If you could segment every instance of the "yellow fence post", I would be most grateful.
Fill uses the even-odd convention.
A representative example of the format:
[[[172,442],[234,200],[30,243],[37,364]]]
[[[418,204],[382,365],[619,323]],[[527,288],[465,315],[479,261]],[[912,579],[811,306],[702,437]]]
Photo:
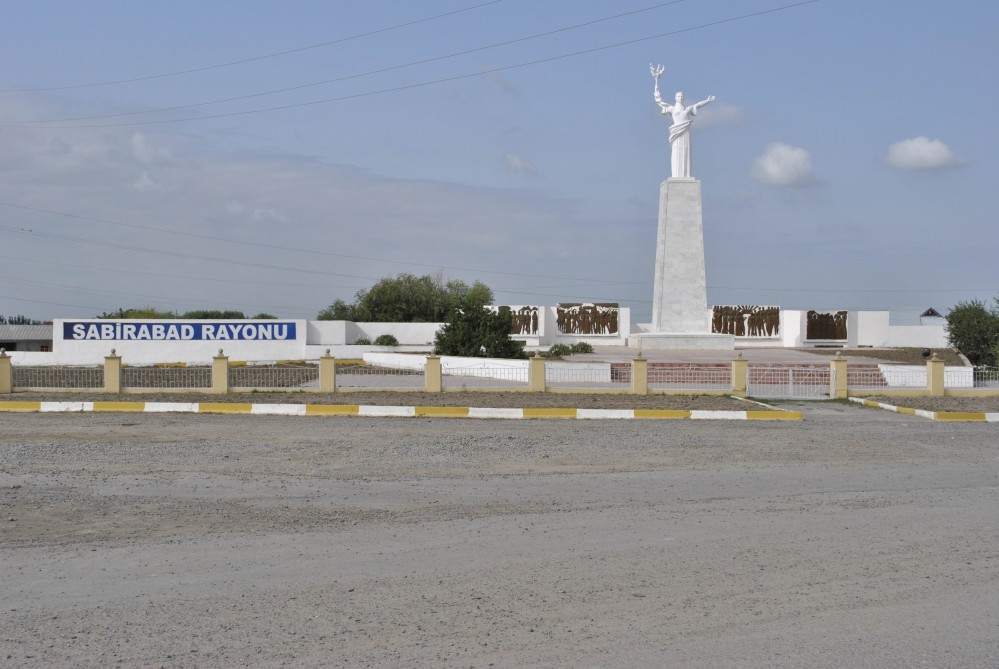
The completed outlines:
[[[831,399],[844,399],[848,397],[848,362],[846,358],[842,356],[841,352],[837,351],[834,358],[830,362],[830,383],[829,394]]]
[[[335,358],[331,356],[329,348],[324,355],[319,358],[319,388],[320,392],[336,392],[336,381]]]
[[[218,394],[227,394],[229,390],[228,357],[224,355],[223,350],[219,349],[218,355],[213,357],[212,366],[212,382],[211,393]]]
[[[541,357],[538,352],[530,358],[529,377],[529,390],[532,392],[546,392],[546,386],[545,359]]]
[[[122,368],[121,357],[116,354],[116,349],[112,349],[110,355],[105,357],[104,368],[104,392],[116,394],[120,394],[122,389]]]
[[[442,372],[440,356],[434,355],[429,355],[426,357],[425,374],[425,386],[426,392],[438,393],[442,391]]]
[[[736,358],[731,363],[731,394],[736,397],[740,397],[744,398],[747,396],[748,380],[748,362],[743,358],[742,353],[738,353]]]
[[[648,395],[648,360],[642,357],[640,352],[637,357],[632,360],[631,375],[631,393],[638,395]]]
[[[929,395],[933,397],[942,397],[945,393],[945,362],[939,358],[934,354],[927,362],[927,387]]]
[[[11,393],[13,389],[12,378],[12,371],[11,358],[6,353],[5,348],[0,348],[0,393],[5,394]]]

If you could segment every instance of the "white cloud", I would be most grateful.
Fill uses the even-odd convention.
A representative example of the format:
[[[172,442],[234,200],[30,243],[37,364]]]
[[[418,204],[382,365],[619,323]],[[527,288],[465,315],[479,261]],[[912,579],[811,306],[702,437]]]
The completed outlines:
[[[946,144],[939,140],[932,140],[924,136],[919,136],[914,138],[901,141],[890,146],[886,158],[887,162],[894,167],[907,170],[920,170],[945,168],[957,165],[963,162]]]
[[[170,160],[171,154],[169,150],[165,148],[155,148],[149,143],[144,134],[137,132],[132,135],[131,142],[133,157],[141,163],[148,164],[154,162],[160,162]]]
[[[738,125],[744,121],[746,115],[743,109],[734,105],[723,103],[715,103],[701,109],[698,113],[695,123],[697,130],[702,130],[713,127]]]
[[[782,143],[774,143],[769,146],[764,154],[756,159],[753,164],[750,173],[753,178],[762,183],[775,186],[786,187],[804,186],[814,183],[813,169],[810,155],[807,150]]]
[[[537,170],[535,166],[518,155],[513,153],[508,153],[504,156],[503,163],[505,168],[510,172],[522,174],[536,174]]]
[[[133,187],[137,190],[142,191],[159,190],[160,186],[151,178],[145,170],[143,170],[140,176],[133,183]]]

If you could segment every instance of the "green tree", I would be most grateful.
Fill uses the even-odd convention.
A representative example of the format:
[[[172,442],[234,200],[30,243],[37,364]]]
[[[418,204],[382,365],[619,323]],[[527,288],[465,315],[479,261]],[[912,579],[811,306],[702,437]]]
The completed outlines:
[[[347,303],[341,299],[337,299],[328,307],[317,314],[317,320],[332,320],[357,321],[355,306]]]
[[[176,319],[180,317],[176,312],[168,311],[160,311],[151,306],[136,308],[120,308],[114,311],[99,314],[96,318],[103,319]]]
[[[975,365],[995,365],[997,361],[997,349],[999,349],[999,298],[996,298],[994,307],[990,310],[979,300],[960,302],[948,313],[946,329],[950,343],[967,357]]]
[[[236,310],[192,310],[185,313],[180,317],[186,319],[219,320],[246,319],[244,312]]]
[[[41,321],[35,320],[23,315],[7,316],[6,318],[0,315],[0,324],[19,325],[36,325],[41,324]]]
[[[171,311],[162,311],[150,306],[135,308],[120,308],[114,311],[101,313],[97,318],[104,319],[207,319],[216,320],[246,319],[244,312],[237,310],[210,310],[204,309],[187,311],[182,314]],[[261,314],[253,318],[275,318],[267,314]]]
[[[353,304],[338,299],[317,315],[317,320],[346,320],[358,322],[444,322],[454,310],[463,305],[485,305],[493,301],[493,292],[485,285],[478,281],[471,286],[460,280],[443,281],[442,276],[401,274],[396,277],[383,278],[371,287],[357,292]]]
[[[511,339],[512,315],[509,311],[498,312],[476,304],[468,304],[453,311],[451,316],[435,335],[435,354],[470,357],[515,358],[525,358],[524,343]]]

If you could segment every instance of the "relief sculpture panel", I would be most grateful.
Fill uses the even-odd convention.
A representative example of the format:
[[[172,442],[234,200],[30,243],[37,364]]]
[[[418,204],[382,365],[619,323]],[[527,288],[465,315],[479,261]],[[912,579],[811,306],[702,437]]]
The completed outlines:
[[[615,303],[559,303],[556,308],[557,326],[560,333],[575,335],[617,335],[619,331],[619,305]]]
[[[847,340],[847,311],[828,312],[808,311],[807,315],[806,340]]]
[[[733,335],[740,337],[776,337],[780,335],[780,308],[776,306],[761,306],[739,305],[737,306],[714,306],[712,312],[712,333]]]
[[[501,306],[497,309],[502,313],[508,311],[511,315],[511,334],[517,336],[535,336],[539,335],[539,306]]]

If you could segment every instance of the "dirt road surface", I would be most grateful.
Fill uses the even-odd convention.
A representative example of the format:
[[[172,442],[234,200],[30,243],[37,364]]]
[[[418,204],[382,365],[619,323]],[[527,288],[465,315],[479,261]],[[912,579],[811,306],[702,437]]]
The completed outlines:
[[[999,425],[982,423],[947,424],[837,403],[806,404],[803,423],[660,421],[521,421],[128,414],[5,414],[0,420],[0,662],[9,667],[329,667],[874,667],[897,666],[974,667],[999,666]]]

